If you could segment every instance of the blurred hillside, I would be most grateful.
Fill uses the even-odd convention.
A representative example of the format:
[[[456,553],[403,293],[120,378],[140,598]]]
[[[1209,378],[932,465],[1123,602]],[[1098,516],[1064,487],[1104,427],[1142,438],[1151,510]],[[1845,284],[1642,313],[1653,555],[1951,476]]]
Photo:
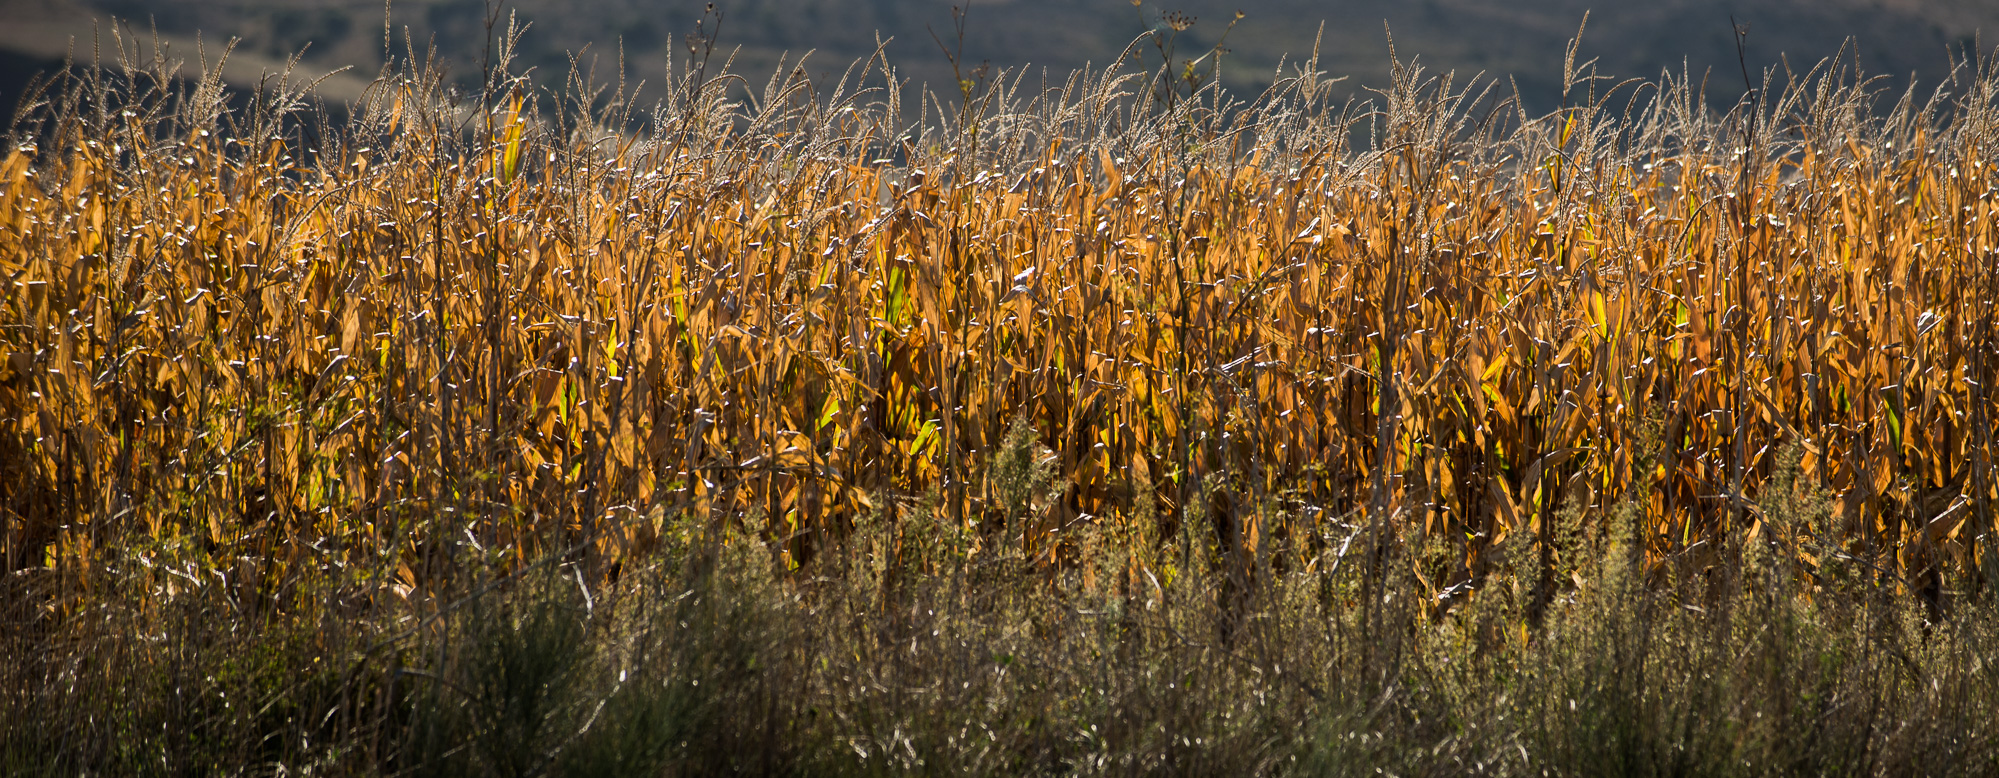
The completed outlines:
[[[1653,78],[1668,69],[1709,76],[1711,102],[1726,105],[1742,91],[1729,17],[1748,27],[1750,65],[1807,69],[1853,38],[1862,70],[1889,77],[1898,90],[1913,76],[1926,91],[1948,75],[1951,52],[1974,48],[1982,29],[1989,44],[1999,41],[1999,3],[1964,0],[1663,0],[1642,4],[1594,4],[1580,0],[1149,0],[1135,9],[1128,0],[977,0],[971,7],[963,43],[966,62],[1010,70],[1030,65],[1053,80],[1081,65],[1105,65],[1167,10],[1185,11],[1198,20],[1183,36],[1180,51],[1197,53],[1213,44],[1238,9],[1246,15],[1228,37],[1222,77],[1232,88],[1253,89],[1270,83],[1281,62],[1297,63],[1309,56],[1322,24],[1321,70],[1351,78],[1341,86],[1356,91],[1385,82],[1390,62],[1387,28],[1400,58],[1418,57],[1431,70],[1512,78],[1532,111],[1557,105],[1564,44],[1590,12],[1579,58],[1595,58],[1605,76]],[[351,99],[383,63],[385,5],[367,0],[0,0],[0,106],[11,109],[22,74],[59,61],[74,42],[78,59],[89,59],[93,29],[109,51],[108,26],[93,20],[126,19],[146,42],[156,34],[192,66],[199,38],[210,60],[225,39],[242,38],[227,76],[239,85],[278,68],[286,55],[307,49],[305,69],[315,76],[342,65],[354,68],[321,89],[331,103]],[[874,51],[877,33],[889,40],[888,58],[903,77],[919,82],[950,84],[951,72],[932,31],[955,47],[951,0],[724,0],[718,57],[734,54],[734,70],[759,86],[787,53],[793,61],[812,49],[808,69],[818,81]],[[516,0],[502,7],[530,25],[515,68],[530,67],[545,86],[568,72],[574,51],[594,62],[599,81],[614,81],[621,50],[628,81],[663,82],[669,56],[685,56],[684,38],[703,15],[705,0]],[[397,57],[412,43],[420,56],[433,44],[458,81],[476,82],[488,41],[486,0],[400,0],[387,7]]]

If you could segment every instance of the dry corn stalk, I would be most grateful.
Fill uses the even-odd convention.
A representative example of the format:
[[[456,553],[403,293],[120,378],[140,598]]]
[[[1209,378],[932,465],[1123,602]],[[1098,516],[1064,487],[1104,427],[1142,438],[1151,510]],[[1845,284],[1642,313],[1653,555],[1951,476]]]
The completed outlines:
[[[604,565],[647,553],[663,534],[737,524],[765,535],[802,566],[866,512],[962,523],[983,542],[1060,565],[1071,529],[1090,522],[1158,543],[1198,514],[1226,561],[1244,571],[1301,563],[1349,516],[1367,516],[1382,543],[1442,543],[1416,572],[1432,598],[1485,576],[1494,545],[1520,532],[1541,540],[1543,573],[1578,564],[1552,552],[1555,516],[1600,537],[1618,502],[1634,501],[1648,570],[1697,569],[1723,560],[1730,542],[1773,537],[1809,568],[1831,553],[1867,558],[1888,579],[1934,588],[1948,572],[1990,576],[1992,346],[1996,73],[1977,71],[1957,98],[1873,113],[1868,91],[1830,70],[1728,118],[1701,110],[1687,83],[1662,81],[1629,111],[1605,98],[1495,130],[1490,101],[1405,69],[1374,111],[1325,104],[1310,70],[1230,112],[1215,91],[1164,111],[1134,75],[1084,74],[1039,96],[1001,78],[969,126],[902,127],[894,88],[824,95],[785,77],[740,105],[703,72],[643,135],[618,136],[561,97],[495,99],[472,115],[446,105],[428,74],[383,81],[340,132],[309,144],[277,122],[184,110],[166,79],[74,88],[0,164],[0,504],[6,569],[48,568],[86,588],[94,560],[138,539],[193,548],[268,589],[338,559],[376,565],[408,593],[470,559],[504,567],[562,549]],[[985,475],[1014,418],[1026,418],[1064,488],[1011,523]],[[1775,525],[1759,504],[1785,450],[1799,451],[1798,483],[1834,494],[1832,521]],[[915,514],[912,498],[934,492],[948,510]]]

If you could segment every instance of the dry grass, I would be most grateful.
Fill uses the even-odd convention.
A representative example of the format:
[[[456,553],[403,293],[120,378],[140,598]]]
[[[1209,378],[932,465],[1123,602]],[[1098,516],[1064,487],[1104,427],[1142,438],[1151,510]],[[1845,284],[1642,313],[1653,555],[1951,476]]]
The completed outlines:
[[[1604,556],[1625,548],[1640,588],[1685,594],[1742,579],[1743,555],[1774,554],[1808,601],[1846,581],[1923,603],[1935,621],[1994,574],[1991,382],[1999,66],[1968,63],[1948,91],[1887,102],[1834,63],[1764,89],[1729,116],[1710,115],[1689,81],[1602,85],[1574,67],[1563,111],[1525,117],[1494,96],[1404,65],[1373,105],[1330,104],[1312,62],[1248,102],[1140,73],[1082,73],[1054,85],[1016,73],[940,101],[909,127],[892,71],[875,60],[833,85],[778,73],[760,90],[694,56],[663,106],[644,116],[579,76],[554,93],[500,73],[480,95],[454,95],[421,66],[384,74],[344,125],[296,121],[297,86],[276,84],[232,111],[212,77],[183,89],[160,60],[92,71],[29,118],[0,166],[0,514],[13,620],[48,641],[88,640],[92,613],[123,601],[142,624],[193,601],[253,625],[371,623],[442,610],[486,581],[559,559],[586,588],[607,587],[701,537],[766,548],[778,578],[801,585],[855,566],[857,536],[889,589],[954,569],[945,559],[1004,559],[1029,579],[1138,603],[1210,574],[1224,643],[1289,576],[1358,571],[1318,600],[1374,619],[1384,598],[1415,603],[1411,623],[1444,623],[1453,607],[1502,607],[1532,625],[1598,587]]]

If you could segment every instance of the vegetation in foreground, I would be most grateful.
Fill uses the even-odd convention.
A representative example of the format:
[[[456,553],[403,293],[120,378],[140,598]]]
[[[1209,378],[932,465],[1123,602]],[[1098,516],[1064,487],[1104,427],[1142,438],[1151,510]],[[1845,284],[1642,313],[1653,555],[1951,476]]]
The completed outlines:
[[[6,615],[0,762],[9,773],[669,773],[1996,773],[1990,371],[1999,67],[1968,62],[1948,91],[1878,105],[1866,82],[1830,63],[1712,115],[1689,83],[1601,84],[1572,62],[1562,110],[1542,117],[1404,65],[1374,104],[1330,103],[1314,62],[1254,99],[1235,103],[1160,39],[1154,72],[1081,72],[1063,84],[968,76],[957,95],[907,94],[879,59],[828,85],[781,71],[757,91],[696,52],[637,137],[632,106],[580,76],[550,93],[495,68],[478,94],[455,94],[425,67],[386,74],[342,126],[299,119],[297,86],[276,80],[233,111],[214,77],[180,89],[159,59],[70,76],[16,133],[0,169],[0,502]],[[901,125],[903,99],[926,101],[921,124]]]

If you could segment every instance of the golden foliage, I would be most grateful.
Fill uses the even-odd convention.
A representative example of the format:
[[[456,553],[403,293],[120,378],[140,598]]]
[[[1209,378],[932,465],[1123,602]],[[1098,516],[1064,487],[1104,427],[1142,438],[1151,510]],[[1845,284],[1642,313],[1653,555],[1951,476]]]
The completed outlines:
[[[406,593],[466,554],[503,566],[565,548],[607,565],[645,550],[676,526],[740,522],[776,541],[799,566],[866,513],[960,523],[981,538],[1059,565],[1067,529],[1092,522],[1145,538],[1172,538],[1197,499],[1225,558],[1268,565],[1372,521],[1400,543],[1444,544],[1449,557],[1418,574],[1433,595],[1481,576],[1494,545],[1569,512],[1600,535],[1619,501],[1635,501],[1649,570],[1701,569],[1733,538],[1780,537],[1868,557],[1906,581],[1979,568],[1992,518],[1990,391],[1994,269],[1994,73],[1967,79],[1963,97],[1874,116],[1868,91],[1828,69],[1772,100],[1716,118],[1672,80],[1602,98],[1498,130],[1492,103],[1405,69],[1374,111],[1323,105],[1310,71],[1233,110],[1211,89],[1168,112],[1132,76],[1088,73],[1043,93],[1002,78],[966,126],[902,127],[894,88],[825,97],[784,78],[742,103],[705,74],[641,137],[604,132],[588,112],[499,99],[488,113],[449,106],[428,76],[382,81],[341,133],[312,145],[264,124],[192,119],[135,96],[126,112],[75,110],[0,162],[0,499],[8,570],[45,566],[80,579],[101,549],[139,537],[195,543],[218,560],[248,558],[264,587],[331,558],[380,560]],[[1025,523],[1008,522],[985,474],[1015,418],[1026,419],[1063,488]],[[1770,527],[1757,503],[1787,447],[1802,451],[1797,482],[1835,495],[1825,526]]]

